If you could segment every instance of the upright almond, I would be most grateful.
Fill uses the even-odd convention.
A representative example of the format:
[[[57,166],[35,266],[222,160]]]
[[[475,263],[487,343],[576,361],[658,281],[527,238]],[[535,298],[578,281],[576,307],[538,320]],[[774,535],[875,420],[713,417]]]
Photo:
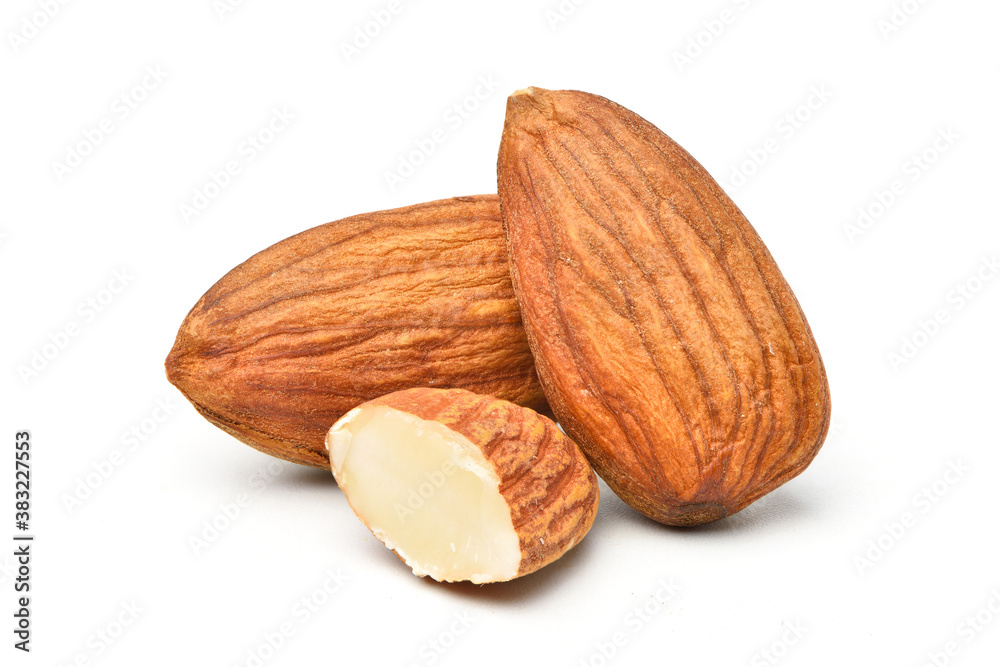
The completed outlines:
[[[515,290],[542,385],[556,416],[610,486],[624,501],[653,519],[670,525],[697,525],[733,514],[800,473],[814,458],[829,428],[830,396],[822,360],[801,308],[761,239],[729,197],[693,157],[649,122],[607,99],[586,93],[530,88],[510,97],[498,164],[499,191]]]
[[[451,199],[351,217],[307,230],[258,253],[220,279],[195,305],[183,322],[165,365],[169,378],[210,422],[254,448],[295,463],[330,468],[324,442],[327,431],[343,414],[362,403],[394,391],[416,387],[462,388],[540,409],[545,405],[511,286],[497,196],[489,195]]]

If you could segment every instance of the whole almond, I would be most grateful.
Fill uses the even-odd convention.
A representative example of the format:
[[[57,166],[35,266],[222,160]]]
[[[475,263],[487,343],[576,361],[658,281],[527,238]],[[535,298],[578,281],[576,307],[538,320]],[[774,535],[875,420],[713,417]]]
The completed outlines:
[[[547,418],[527,408],[460,389],[415,388],[381,397],[352,410],[331,428],[327,441],[333,474],[360,520],[419,575],[445,581],[497,582],[529,574],[562,556],[585,537],[596,516],[599,493],[596,475],[577,445]]]
[[[545,405],[512,289],[496,195],[456,198],[347,218],[299,233],[259,253],[225,275],[198,302],[183,321],[166,363],[167,375],[207,420],[250,446],[294,463],[329,468],[323,439],[333,423],[356,405],[394,391],[418,386],[465,388],[540,409]]]
[[[498,164],[498,180],[514,285],[543,388],[554,413],[612,489],[630,505],[660,523],[696,526],[735,513],[800,473],[813,460],[829,428],[830,398],[823,362],[801,308],[766,247],[737,206],[693,157],[645,119],[604,98],[583,92],[531,89],[517,92],[509,99]]]

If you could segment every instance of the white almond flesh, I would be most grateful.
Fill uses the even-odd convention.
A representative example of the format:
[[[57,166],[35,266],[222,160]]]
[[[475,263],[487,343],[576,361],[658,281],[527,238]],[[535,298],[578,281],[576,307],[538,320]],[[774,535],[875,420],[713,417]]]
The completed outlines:
[[[516,576],[521,559],[518,536],[513,527],[510,510],[499,490],[499,477],[481,452],[465,437],[440,424],[383,406],[360,407],[341,419],[327,438],[334,475],[358,516],[380,540],[399,555],[416,574],[442,581],[470,581],[477,583],[508,580]]]
[[[396,392],[364,404],[344,415],[329,431],[326,441],[332,472],[355,513],[377,538],[394,551],[415,573],[445,582],[466,581],[481,583],[505,581],[530,573],[561,556],[583,538],[593,522],[599,500],[596,477],[579,448],[550,420],[529,409],[463,390],[419,388]]]

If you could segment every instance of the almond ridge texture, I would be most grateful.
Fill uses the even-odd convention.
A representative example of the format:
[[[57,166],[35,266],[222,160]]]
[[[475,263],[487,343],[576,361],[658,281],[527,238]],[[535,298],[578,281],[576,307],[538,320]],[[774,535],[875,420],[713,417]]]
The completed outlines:
[[[510,97],[498,164],[498,181],[514,286],[543,388],[554,413],[617,495],[647,516],[670,525],[696,525],[731,515],[800,473],[817,454],[829,426],[830,398],[823,362],[799,304],[758,234],[720,186],[691,155],[646,120],[605,98],[581,92],[531,88]]]

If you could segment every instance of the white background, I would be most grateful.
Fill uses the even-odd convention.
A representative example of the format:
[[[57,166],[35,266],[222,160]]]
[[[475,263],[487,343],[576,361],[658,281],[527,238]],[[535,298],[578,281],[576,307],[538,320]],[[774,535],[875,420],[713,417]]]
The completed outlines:
[[[3,395],[0,428],[10,458],[15,430],[31,429],[34,445],[33,653],[13,650],[13,547],[1,549],[3,664],[62,665],[548,664],[747,665],[930,664],[987,665],[1000,653],[1000,544],[996,514],[1000,280],[986,262],[1000,251],[996,200],[1000,56],[995,34],[1000,5],[985,1],[907,3],[891,33],[892,0],[805,3],[787,0],[666,3],[611,0],[552,2],[403,1],[389,24],[350,60],[342,50],[389,0],[355,3],[246,1],[220,16],[219,3],[53,2],[49,19],[33,0],[7,0],[0,15],[0,241]],[[607,96],[654,122],[697,157],[725,186],[768,244],[809,318],[830,374],[835,418],[827,443],[807,472],[735,517],[696,530],[678,530],[651,523],[604,490],[599,518],[584,544],[536,575],[501,586],[443,585],[417,579],[356,520],[328,473],[274,462],[204,422],[166,381],[161,367],[182,318],[202,293],[235,264],[292,233],[343,216],[450,196],[495,192],[495,162],[507,94],[530,85],[581,89]],[[447,139],[393,190],[384,177],[440,126]],[[181,213],[231,159],[241,170],[196,216]],[[251,161],[242,142],[267,126],[276,109],[295,116]],[[0,488],[3,541],[13,534],[13,464],[7,459]],[[264,639],[287,625],[293,633],[273,652]],[[82,144],[86,155],[69,172],[57,166]],[[460,124],[448,110],[479,93]],[[876,212],[867,228],[856,227],[860,207]],[[331,572],[344,580],[333,594],[322,590]],[[104,118],[112,131],[87,150]],[[307,615],[301,598],[319,601]]]

